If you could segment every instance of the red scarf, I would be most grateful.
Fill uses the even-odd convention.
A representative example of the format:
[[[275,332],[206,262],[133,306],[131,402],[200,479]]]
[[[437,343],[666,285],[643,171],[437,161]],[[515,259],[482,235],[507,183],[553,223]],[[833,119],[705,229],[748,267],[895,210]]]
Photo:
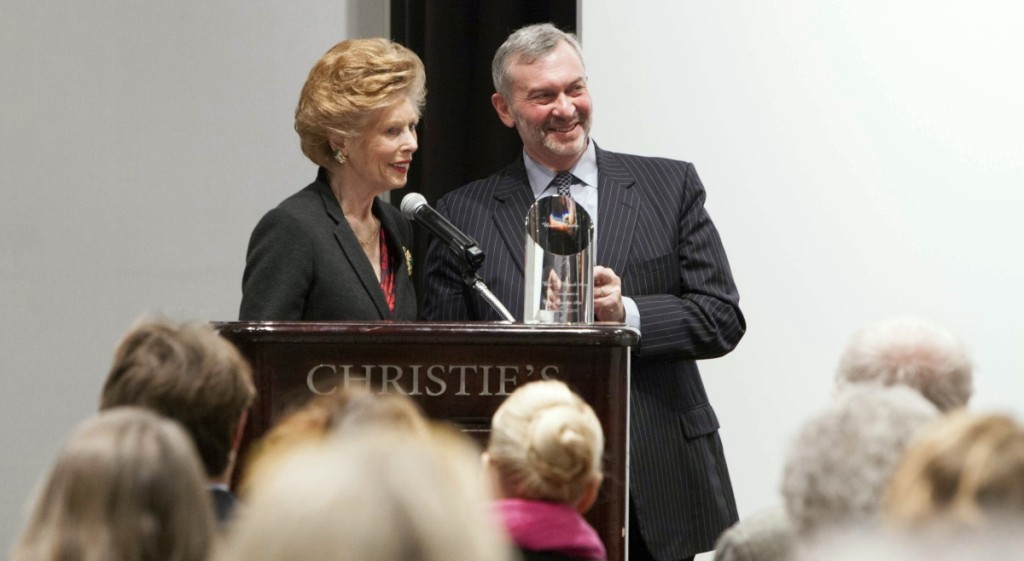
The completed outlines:
[[[387,303],[393,313],[395,309],[395,271],[392,267],[385,235],[382,227],[379,232],[380,260],[380,268],[381,272],[380,283],[382,289],[385,295]]]

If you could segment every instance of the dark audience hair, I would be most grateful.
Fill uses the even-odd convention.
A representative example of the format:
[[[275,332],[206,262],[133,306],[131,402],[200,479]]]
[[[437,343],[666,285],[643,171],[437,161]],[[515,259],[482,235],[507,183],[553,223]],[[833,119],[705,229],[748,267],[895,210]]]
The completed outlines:
[[[234,346],[215,332],[209,324],[194,322],[178,324],[162,319],[143,320],[126,334],[115,351],[113,363],[103,388],[100,403],[101,410],[124,405],[134,405],[149,408],[182,424],[191,436],[209,477],[216,477],[223,474],[231,462],[239,422],[253,401],[255,393],[250,366]]]

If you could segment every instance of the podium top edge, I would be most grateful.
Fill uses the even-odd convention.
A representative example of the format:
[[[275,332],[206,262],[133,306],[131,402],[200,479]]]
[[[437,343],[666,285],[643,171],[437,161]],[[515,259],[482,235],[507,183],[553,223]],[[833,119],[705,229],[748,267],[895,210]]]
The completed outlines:
[[[301,340],[305,342],[342,342],[353,339],[416,343],[449,343],[472,342],[480,344],[520,344],[526,341],[542,341],[549,345],[588,346],[634,346],[638,343],[640,335],[636,329],[622,324],[603,322],[581,325],[553,324],[534,324],[499,322],[398,322],[380,321],[376,322],[260,321],[211,321],[211,325],[223,336],[231,340],[241,339],[266,341],[279,340]]]

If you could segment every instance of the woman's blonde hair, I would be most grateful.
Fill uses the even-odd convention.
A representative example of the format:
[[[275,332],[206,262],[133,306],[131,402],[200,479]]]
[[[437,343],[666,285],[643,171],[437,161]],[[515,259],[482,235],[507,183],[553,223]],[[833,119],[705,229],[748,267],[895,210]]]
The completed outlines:
[[[574,503],[579,500],[596,477],[600,477],[604,438],[600,423],[591,407],[561,381],[549,380],[528,383],[516,390],[499,408],[493,417],[487,451],[503,494],[509,497]]]
[[[295,114],[295,128],[300,138],[302,152],[316,164],[323,166],[333,159],[333,150],[329,139],[332,134],[348,139],[358,137],[378,111],[394,104],[404,97],[409,99],[419,113],[424,105],[426,93],[424,65],[414,52],[399,44],[382,38],[346,40],[334,46],[313,66],[303,87]]]
[[[210,554],[216,531],[203,471],[191,440],[177,424],[142,408],[118,406],[82,422],[62,449],[39,494],[27,526],[11,557],[12,561],[204,561]]]
[[[980,526],[993,518],[1001,521],[1002,516],[1024,516],[1024,428],[1010,417],[1001,415],[981,415],[956,411],[928,432],[909,450],[892,478],[886,497],[886,517],[900,527],[923,528],[932,524],[966,527]]]
[[[420,434],[385,425],[371,426],[343,438],[309,441],[288,451],[287,456],[257,481],[235,525],[227,550],[226,561],[276,561],[328,559],[359,561],[510,561],[510,551],[488,509],[489,504],[480,467],[479,450],[461,434],[439,429]]]

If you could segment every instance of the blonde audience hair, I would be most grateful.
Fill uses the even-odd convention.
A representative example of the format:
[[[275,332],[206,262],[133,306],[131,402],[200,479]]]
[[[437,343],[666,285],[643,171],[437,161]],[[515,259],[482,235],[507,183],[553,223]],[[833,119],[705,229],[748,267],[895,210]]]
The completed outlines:
[[[931,525],[969,528],[983,526],[992,519],[1002,523],[1005,517],[1014,517],[1019,521],[1024,514],[1024,428],[1009,416],[989,414],[984,415],[959,412],[952,415],[922,436],[908,452],[892,478],[886,497],[886,518],[899,527],[924,528]]]
[[[317,165],[325,166],[334,159],[330,136],[337,135],[345,139],[358,138],[380,110],[391,106],[404,97],[409,99],[419,114],[422,110],[426,94],[424,65],[414,52],[399,44],[383,38],[347,40],[337,44],[324,54],[312,68],[302,89],[295,113],[295,129],[300,138],[302,152]]]
[[[11,561],[206,561],[214,544],[216,529],[202,470],[191,441],[177,424],[142,408],[122,407],[104,412],[81,423],[61,450],[39,493],[25,530],[13,551]]]
[[[551,380],[528,383],[517,389],[499,408],[493,416],[487,456],[496,473],[501,491],[507,497],[575,503],[580,499],[595,480],[600,478],[604,441],[602,428],[592,408],[562,382]]]
[[[342,559],[350,561],[511,561],[511,552],[489,511],[479,461],[479,449],[455,431],[436,429],[421,434],[386,425],[369,427],[344,437],[309,441],[288,451],[279,463],[257,481],[237,522],[227,548],[226,561],[276,561]]]
[[[362,387],[349,387],[327,395],[317,396],[284,416],[254,446],[247,458],[245,472],[238,490],[242,495],[248,494],[254,480],[260,478],[267,469],[274,469],[275,464],[288,454],[291,449],[322,440],[330,436],[343,436],[361,431],[367,428],[386,426],[420,435],[426,434],[427,421],[419,407],[409,397],[402,394],[378,394]]]

